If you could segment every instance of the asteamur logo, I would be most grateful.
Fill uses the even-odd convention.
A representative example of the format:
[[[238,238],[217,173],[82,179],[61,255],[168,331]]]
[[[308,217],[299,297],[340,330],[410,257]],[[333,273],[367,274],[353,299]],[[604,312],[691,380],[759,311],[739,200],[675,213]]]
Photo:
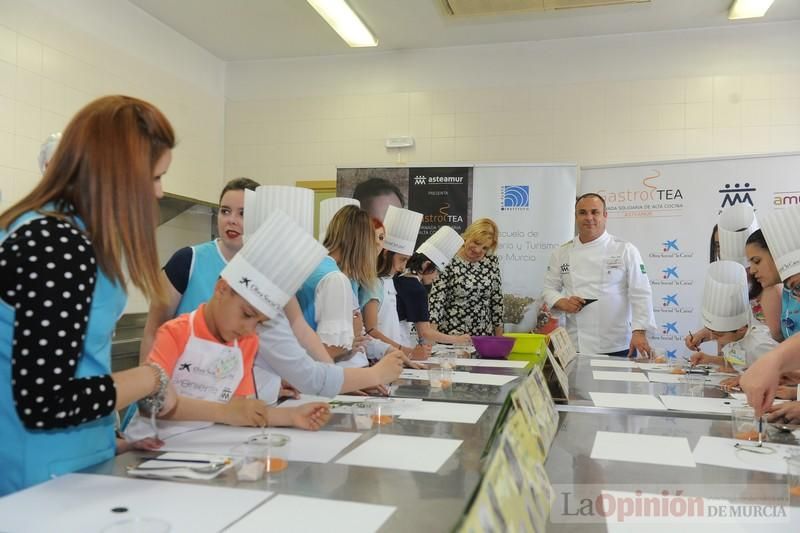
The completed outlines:
[[[732,188],[730,183],[726,183],[723,189],[721,189],[717,192],[724,195],[721,205],[721,207],[732,206],[741,203],[746,203],[752,206],[754,205],[750,193],[756,191],[756,188],[751,186],[750,182],[746,182],[742,185],[736,182]]]
[[[414,177],[414,185],[446,184],[455,184],[459,185],[463,183],[464,177],[462,176],[429,176],[419,175]]]

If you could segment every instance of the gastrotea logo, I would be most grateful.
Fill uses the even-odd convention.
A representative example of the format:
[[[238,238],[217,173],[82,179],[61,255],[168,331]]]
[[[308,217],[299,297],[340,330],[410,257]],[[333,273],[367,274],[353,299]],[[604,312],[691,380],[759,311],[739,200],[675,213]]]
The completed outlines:
[[[733,188],[729,183],[725,184],[724,188],[719,190],[718,192],[724,195],[721,207],[732,206],[739,203],[747,203],[752,206],[754,205],[750,193],[756,191],[756,187],[751,187],[749,182],[745,182],[742,187],[739,183],[734,183]]]
[[[505,185],[501,187],[501,210],[522,210],[530,208],[530,185]]]

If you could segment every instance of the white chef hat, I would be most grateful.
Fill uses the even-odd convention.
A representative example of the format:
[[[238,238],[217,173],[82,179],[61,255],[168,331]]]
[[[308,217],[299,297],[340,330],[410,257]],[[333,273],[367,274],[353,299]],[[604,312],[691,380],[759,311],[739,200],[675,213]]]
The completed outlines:
[[[420,213],[390,205],[387,210],[383,223],[385,228],[386,233],[384,241],[384,248],[390,251],[410,256],[413,254],[416,241],[422,221],[423,215]]]
[[[763,234],[768,245],[770,253],[775,263],[782,281],[800,272],[800,206],[794,206],[773,211],[761,219]]]
[[[711,264],[706,275],[703,296],[703,307],[702,311],[703,323],[707,329],[722,332],[733,331],[749,324],[752,313],[749,303],[747,274],[744,266],[737,262],[724,260],[720,260]]]
[[[740,203],[723,209],[719,217],[718,227],[720,259],[725,260],[736,261],[746,266],[747,262],[745,247],[747,238],[759,228],[753,207],[745,203]]]
[[[45,140],[41,146],[38,158],[38,162],[41,173],[44,174],[47,164],[52,157],[62,137],[62,132],[56,132],[49,135]]]
[[[273,185],[263,185],[256,188],[254,206],[254,219],[250,219],[256,226],[263,222],[270,214],[277,210],[281,210],[293,220],[310,235],[313,235],[314,205],[314,192],[310,189],[291,186]],[[257,228],[249,228],[245,222],[245,232],[252,232]],[[248,212],[247,195],[245,201],[245,216]]]
[[[353,198],[337,197],[321,200],[319,210],[318,238],[320,242],[324,241],[330,222],[340,209],[348,205],[353,205],[360,208],[360,201]]]
[[[442,226],[424,242],[418,247],[417,252],[426,255],[436,266],[439,270],[443,270],[452,259],[464,243],[464,239],[452,228],[448,226]]]
[[[255,233],[260,224],[260,221],[258,217],[258,196],[254,190],[248,189],[244,189],[244,202],[243,225],[243,229],[242,238],[245,243],[250,233]]]
[[[276,316],[328,253],[326,249],[286,214],[279,210],[274,210],[253,234],[252,233],[242,248],[225,267],[221,273],[221,277],[226,280],[235,291],[257,309],[269,317]]]

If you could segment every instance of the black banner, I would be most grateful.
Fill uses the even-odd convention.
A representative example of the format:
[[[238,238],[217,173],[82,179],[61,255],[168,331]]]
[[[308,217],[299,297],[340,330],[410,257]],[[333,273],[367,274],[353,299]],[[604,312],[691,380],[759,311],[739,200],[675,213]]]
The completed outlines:
[[[422,167],[424,168],[409,168],[408,191],[408,208],[424,215],[417,242],[417,247],[442,226],[449,225],[460,234],[464,231],[471,221],[471,193],[472,167]]]

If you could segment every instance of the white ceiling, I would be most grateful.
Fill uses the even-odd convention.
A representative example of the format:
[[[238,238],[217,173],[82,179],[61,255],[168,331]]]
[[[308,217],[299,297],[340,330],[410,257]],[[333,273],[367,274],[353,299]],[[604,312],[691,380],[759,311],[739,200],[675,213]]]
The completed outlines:
[[[457,46],[494,43],[544,40],[576,37],[722,26],[793,20],[800,20],[800,0],[776,0],[765,18],[752,21],[727,21],[727,10],[731,0],[653,0],[649,3],[576,9],[560,11],[458,19],[445,16],[440,0],[349,0],[350,4],[379,38],[379,47],[370,49],[350,49],[304,0],[129,0],[133,3],[223,60],[234,61],[321,55],[372,53],[379,51]]]

